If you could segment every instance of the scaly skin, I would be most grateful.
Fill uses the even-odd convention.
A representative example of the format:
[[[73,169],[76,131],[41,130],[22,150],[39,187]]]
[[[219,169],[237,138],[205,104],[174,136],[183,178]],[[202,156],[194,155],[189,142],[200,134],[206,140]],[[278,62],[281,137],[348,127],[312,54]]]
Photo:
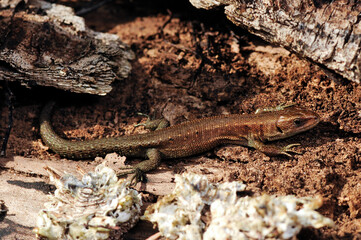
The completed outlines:
[[[128,157],[148,157],[148,159],[134,166],[128,173],[137,173],[137,178],[143,173],[156,168],[160,163],[161,159],[186,157],[208,151],[219,145],[226,144],[236,144],[255,148],[269,155],[283,155],[292,156],[287,152],[294,152],[291,148],[296,145],[294,143],[283,148],[269,144],[264,144],[265,142],[283,139],[305,131],[310,129],[317,125],[320,120],[317,114],[303,108],[290,105],[286,106],[279,106],[273,109],[268,108],[260,111],[256,114],[243,115],[239,114],[210,117],[204,118],[157,130],[143,134],[83,141],[78,142],[66,140],[58,136],[53,130],[50,123],[50,116],[54,103],[49,103],[44,108],[41,114],[40,121],[40,133],[43,140],[50,149],[64,157],[75,159],[91,158],[108,153],[115,152]],[[162,121],[149,121],[145,125],[149,127],[154,127],[154,123],[165,126]]]

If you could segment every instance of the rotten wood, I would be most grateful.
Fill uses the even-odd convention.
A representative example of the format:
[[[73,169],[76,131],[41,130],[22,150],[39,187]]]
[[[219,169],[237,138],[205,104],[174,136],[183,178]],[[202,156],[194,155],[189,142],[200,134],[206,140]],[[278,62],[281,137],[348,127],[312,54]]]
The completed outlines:
[[[17,81],[26,86],[49,86],[73,92],[105,95],[112,90],[111,84],[116,79],[120,80],[128,77],[131,70],[130,60],[134,59],[134,54],[127,45],[121,42],[118,36],[111,34],[96,32],[86,27],[84,19],[75,15],[71,8],[38,0],[27,1],[13,0],[0,0],[0,80]]]
[[[360,83],[361,77],[361,58],[360,54],[361,34],[361,25],[360,21],[361,13],[361,2],[357,1],[330,1],[324,0],[312,1],[290,0],[263,1],[259,0],[189,0],[195,7],[207,9],[224,6],[225,13],[230,20],[237,25],[247,29],[254,34],[259,36],[269,42],[278,44],[334,72],[354,82]]]

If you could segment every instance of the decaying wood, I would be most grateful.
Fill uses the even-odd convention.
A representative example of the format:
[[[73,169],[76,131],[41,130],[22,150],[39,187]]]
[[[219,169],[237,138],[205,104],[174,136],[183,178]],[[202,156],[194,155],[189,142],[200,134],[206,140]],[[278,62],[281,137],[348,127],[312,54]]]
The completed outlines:
[[[195,7],[208,9],[221,6],[224,6],[227,17],[234,23],[247,29],[251,32],[261,37],[267,41],[278,44],[327,68],[354,82],[360,83],[361,77],[361,58],[360,54],[361,30],[361,25],[360,21],[361,13],[361,1],[333,1],[323,0],[313,1],[291,0],[270,0],[266,1],[258,0],[189,0]]]
[[[76,16],[71,8],[38,0],[26,2],[18,0],[0,0],[0,42],[1,46],[0,53],[0,80],[17,81],[30,87],[35,85],[50,86],[74,92],[105,95],[112,89],[111,84],[115,79],[123,79],[129,75],[131,68],[129,61],[134,58],[134,54],[126,44],[122,43],[116,35],[97,32],[93,31],[86,27],[83,18]]]

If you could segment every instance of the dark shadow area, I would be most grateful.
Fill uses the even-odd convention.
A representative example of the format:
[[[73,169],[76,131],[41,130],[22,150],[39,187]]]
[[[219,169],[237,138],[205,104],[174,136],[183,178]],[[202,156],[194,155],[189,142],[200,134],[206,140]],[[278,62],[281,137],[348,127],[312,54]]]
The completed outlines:
[[[15,237],[15,238],[10,238],[12,239],[21,239],[25,234],[30,235],[34,235],[32,232],[33,228],[31,227],[24,226],[20,224],[18,224],[6,218],[5,219],[5,220],[1,222],[0,223],[0,239],[10,239],[8,235],[12,235],[12,237]],[[16,237],[16,234],[19,234],[20,238],[17,238]]]
[[[44,194],[48,194],[52,193],[53,194],[55,192],[56,188],[54,185],[43,182],[29,182],[14,180],[8,180],[7,182],[12,185],[14,185],[18,186],[22,188],[30,189],[34,189],[43,192]]]

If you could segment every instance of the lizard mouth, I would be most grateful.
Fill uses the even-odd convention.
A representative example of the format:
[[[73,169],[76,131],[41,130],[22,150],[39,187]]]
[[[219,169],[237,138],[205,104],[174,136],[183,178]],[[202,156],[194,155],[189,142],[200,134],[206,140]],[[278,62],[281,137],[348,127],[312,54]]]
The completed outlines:
[[[320,122],[320,118],[319,115],[313,112],[309,112],[307,115],[302,118],[303,123],[301,127],[300,125],[300,131],[306,131],[314,127]]]

